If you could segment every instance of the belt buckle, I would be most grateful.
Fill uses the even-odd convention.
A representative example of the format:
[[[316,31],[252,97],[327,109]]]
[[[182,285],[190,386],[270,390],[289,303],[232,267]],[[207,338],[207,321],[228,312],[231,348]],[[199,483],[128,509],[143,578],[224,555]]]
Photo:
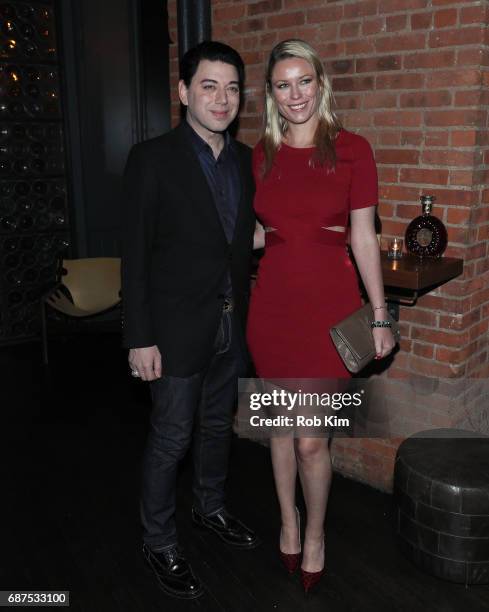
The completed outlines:
[[[233,310],[233,303],[232,299],[228,298],[225,298],[223,304],[223,312],[232,312]]]

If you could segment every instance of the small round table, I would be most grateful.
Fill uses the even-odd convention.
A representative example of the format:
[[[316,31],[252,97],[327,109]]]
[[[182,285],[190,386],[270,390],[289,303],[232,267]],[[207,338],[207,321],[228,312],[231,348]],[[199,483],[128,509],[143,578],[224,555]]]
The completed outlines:
[[[489,584],[489,437],[475,432],[452,429],[435,429],[420,432],[404,440],[397,452],[394,477],[394,497],[397,519],[396,530],[401,549],[417,566],[441,578],[464,584]]]

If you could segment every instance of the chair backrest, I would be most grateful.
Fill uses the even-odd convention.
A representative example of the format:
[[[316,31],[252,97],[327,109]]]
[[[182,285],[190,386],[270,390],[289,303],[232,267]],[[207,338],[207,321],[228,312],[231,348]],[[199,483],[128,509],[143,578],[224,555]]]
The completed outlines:
[[[121,285],[120,270],[121,262],[120,258],[86,258],[82,259],[65,259],[62,264],[68,273],[61,278],[62,282],[69,290],[75,306],[94,314],[110,308],[120,302],[120,293]]]

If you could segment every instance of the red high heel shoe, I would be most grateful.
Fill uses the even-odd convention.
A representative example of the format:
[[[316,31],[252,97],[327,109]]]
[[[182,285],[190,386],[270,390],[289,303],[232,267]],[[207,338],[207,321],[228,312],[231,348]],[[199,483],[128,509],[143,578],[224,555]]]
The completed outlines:
[[[307,572],[301,568],[301,580],[306,596],[309,590],[310,590],[318,583],[324,572],[324,568],[317,572]]]
[[[282,562],[289,574],[293,574],[298,568],[300,560],[301,553],[294,553],[292,554],[284,553],[279,549],[279,554]]]
[[[309,572],[301,568],[301,580],[306,596],[310,590],[319,582],[321,578],[324,573],[324,566],[321,570],[314,572]]]
[[[292,574],[298,569],[301,556],[301,552],[297,553],[286,553],[282,552],[279,547],[279,552],[280,558],[283,564],[287,570],[289,574]],[[297,521],[299,533],[299,541],[300,539],[300,518],[299,509],[295,508],[297,516]]]

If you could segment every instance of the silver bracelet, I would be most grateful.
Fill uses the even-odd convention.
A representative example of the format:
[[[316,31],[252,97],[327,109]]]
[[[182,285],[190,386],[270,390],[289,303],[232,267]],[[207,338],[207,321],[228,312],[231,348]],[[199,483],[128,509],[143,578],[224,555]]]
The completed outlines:
[[[390,328],[392,327],[391,322],[387,320],[382,320],[384,321],[372,321],[371,324],[370,323],[372,329],[375,328],[381,327],[381,328],[385,327]]]

